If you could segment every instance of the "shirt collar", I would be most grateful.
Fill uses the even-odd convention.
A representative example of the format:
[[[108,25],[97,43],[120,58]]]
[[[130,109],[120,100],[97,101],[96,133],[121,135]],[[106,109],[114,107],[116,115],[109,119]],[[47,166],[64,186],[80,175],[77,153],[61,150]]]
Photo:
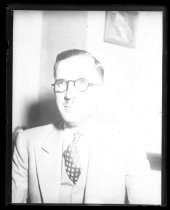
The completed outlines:
[[[91,118],[84,123],[79,126],[70,128],[71,127],[68,127],[66,123],[64,123],[63,128],[64,128],[64,132],[71,133],[73,134],[78,132],[82,134],[84,134],[89,133],[92,129],[93,131],[94,126],[96,123],[96,119],[93,117]]]
[[[72,128],[68,127],[66,123],[63,124],[64,136],[64,142],[63,142],[65,146],[64,147],[67,145],[69,145],[72,141],[75,133],[81,133],[79,134],[83,136],[86,135],[91,135],[91,133],[93,133],[95,126],[96,124],[97,126],[97,121],[94,117],[90,119],[86,121],[86,122],[79,126],[75,127]],[[82,139],[81,137],[79,142],[81,143],[81,139]]]

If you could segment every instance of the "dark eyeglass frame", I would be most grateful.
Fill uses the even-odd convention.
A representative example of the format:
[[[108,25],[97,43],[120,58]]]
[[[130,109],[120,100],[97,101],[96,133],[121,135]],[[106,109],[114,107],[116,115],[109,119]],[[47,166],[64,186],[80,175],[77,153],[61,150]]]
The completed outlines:
[[[79,78],[75,80],[68,80],[62,79],[54,80],[56,81],[52,84],[50,85],[54,87],[54,92],[56,93],[60,93],[64,92],[68,90],[68,86],[69,82],[73,82],[74,86],[76,89],[77,90],[80,92],[85,92],[88,88],[90,86],[96,86],[94,85],[98,86],[102,86],[99,84],[89,83],[86,79],[82,78]],[[56,83],[60,81],[64,81],[66,85],[66,89],[63,91],[56,91],[55,88]],[[76,83],[81,80],[84,80],[85,81],[87,85],[86,89],[82,90],[80,90],[77,88],[76,87]]]

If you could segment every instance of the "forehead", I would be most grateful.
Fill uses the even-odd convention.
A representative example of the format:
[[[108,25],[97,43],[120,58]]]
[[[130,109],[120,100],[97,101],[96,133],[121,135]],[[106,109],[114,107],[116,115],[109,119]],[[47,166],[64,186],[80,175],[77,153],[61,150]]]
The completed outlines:
[[[91,59],[93,58],[82,55],[77,55],[79,56],[74,56],[70,58],[68,58],[59,62],[57,66],[56,77],[59,78],[63,78],[69,80],[73,80],[82,77],[88,79],[97,79],[98,75],[98,73],[96,69],[94,59]]]

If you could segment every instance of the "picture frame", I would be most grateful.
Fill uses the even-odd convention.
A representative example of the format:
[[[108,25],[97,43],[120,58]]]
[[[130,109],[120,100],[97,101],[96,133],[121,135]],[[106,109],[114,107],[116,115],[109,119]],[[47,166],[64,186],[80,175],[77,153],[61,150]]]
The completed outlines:
[[[128,47],[133,48],[135,47],[136,35],[137,30],[137,26],[138,12],[136,11],[106,11],[106,20],[105,24],[104,41],[114,44],[115,44]]]

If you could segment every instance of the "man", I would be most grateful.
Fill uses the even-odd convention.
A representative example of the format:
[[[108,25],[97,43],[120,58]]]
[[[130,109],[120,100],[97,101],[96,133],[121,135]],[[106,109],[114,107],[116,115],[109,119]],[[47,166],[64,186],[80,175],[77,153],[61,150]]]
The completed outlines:
[[[152,204],[155,202],[153,194],[154,190],[150,178],[150,168],[144,152],[141,148],[137,146],[134,138],[123,139],[117,129],[106,124],[96,120],[95,113],[97,106],[101,99],[101,95],[104,73],[104,71],[99,61],[86,51],[74,49],[60,53],[57,57],[54,69],[54,76],[55,80],[53,85],[57,107],[61,116],[61,120],[56,123],[25,130],[19,134],[14,151],[13,158],[12,183],[12,203],[19,203],[85,203],[92,204],[96,203],[107,204],[123,204],[125,201],[125,193],[127,189],[128,202],[134,204]]]

